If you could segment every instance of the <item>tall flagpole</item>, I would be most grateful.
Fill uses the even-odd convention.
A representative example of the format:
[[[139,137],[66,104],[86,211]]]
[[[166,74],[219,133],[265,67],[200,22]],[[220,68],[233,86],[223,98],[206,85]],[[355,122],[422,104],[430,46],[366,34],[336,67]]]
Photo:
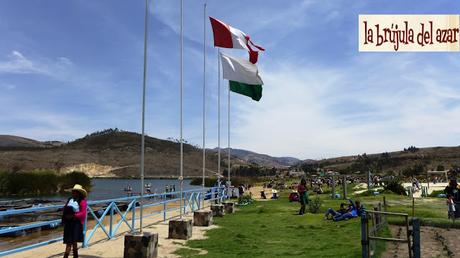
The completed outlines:
[[[203,29],[204,36],[203,37],[203,109],[202,113],[203,117],[203,138],[202,143],[203,147],[203,165],[202,178],[203,198],[203,209],[205,204],[204,198],[205,190],[205,180],[206,158],[206,148],[205,150],[206,144],[205,146],[206,140],[206,10],[207,6],[205,2],[204,7],[203,20],[204,24]]]
[[[147,52],[148,32],[148,28],[149,6],[149,0],[145,0],[145,8],[144,41],[144,54],[143,67],[144,65],[143,72],[143,83],[142,106],[142,123],[141,128],[142,126],[141,147],[141,163],[140,170],[141,176],[140,209],[140,231],[142,234],[143,226],[143,205],[144,185],[145,149],[145,105],[146,85],[147,63]]]
[[[179,207],[180,209],[180,217],[182,220],[183,213],[182,209],[183,203],[183,0],[181,0],[180,3],[180,178],[179,176],[180,184],[180,203]]]
[[[218,186],[220,189],[221,183],[221,146],[220,142],[221,138],[220,133],[221,126],[220,122],[221,118],[220,119],[221,113],[220,115],[221,105],[220,101],[221,97],[221,64],[220,53],[220,49],[218,49],[218,56],[217,54],[218,62],[218,94],[217,92],[218,98],[218,117],[217,121],[218,125],[218,171]]]
[[[231,180],[230,176],[231,170],[230,156],[231,158],[230,139],[230,106],[231,108],[230,101],[230,84],[229,82],[228,89],[228,124],[227,122],[228,128],[227,130],[228,134],[228,140],[227,138],[228,144],[228,187],[232,186],[231,185]]]

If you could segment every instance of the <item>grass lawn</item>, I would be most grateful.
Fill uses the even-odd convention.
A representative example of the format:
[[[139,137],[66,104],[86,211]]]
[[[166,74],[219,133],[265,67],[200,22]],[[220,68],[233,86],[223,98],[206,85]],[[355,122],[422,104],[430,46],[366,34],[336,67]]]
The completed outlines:
[[[303,216],[296,215],[299,207],[299,203],[289,203],[284,193],[279,200],[273,201],[258,202],[242,208],[235,214],[231,214],[221,218],[214,218],[215,223],[220,227],[207,232],[208,239],[187,241],[187,247],[196,248],[207,250],[208,254],[203,257],[360,257],[360,219],[339,222],[325,221],[322,214],[307,214]],[[184,257],[195,256],[199,251],[183,248],[176,253]],[[325,202],[324,207],[330,204],[334,207],[338,206],[340,201],[329,201]]]
[[[255,202],[251,205],[243,207],[235,214],[231,214],[221,218],[214,218],[215,223],[220,227],[206,232],[208,238],[203,240],[192,240],[187,242],[186,247],[179,250],[176,254],[186,257],[198,256],[198,249],[206,250],[208,253],[199,257],[361,257],[360,218],[339,222],[323,221],[323,214],[328,207],[337,208],[343,200],[331,200],[327,194],[321,195],[323,202],[320,212],[316,214],[307,213],[304,217],[296,215],[300,204],[288,202],[287,198],[288,192],[282,192],[279,200],[273,201]],[[446,219],[446,209],[445,200],[434,198],[416,199],[416,215],[426,222],[434,222],[446,225],[451,222]],[[390,194],[386,195],[389,211],[407,213],[411,216],[412,208],[412,200],[407,197]],[[367,209],[372,209],[378,202],[382,200],[382,196],[376,196],[354,197],[350,198],[361,200]],[[381,253],[385,248],[385,244],[379,241],[377,253]],[[389,218],[390,222],[397,223],[401,218]],[[389,237],[389,230],[383,230],[382,234]]]

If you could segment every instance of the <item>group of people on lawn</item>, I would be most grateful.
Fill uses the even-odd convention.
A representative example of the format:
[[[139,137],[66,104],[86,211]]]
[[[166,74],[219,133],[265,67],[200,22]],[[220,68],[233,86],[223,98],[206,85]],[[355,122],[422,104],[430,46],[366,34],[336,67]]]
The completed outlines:
[[[364,209],[362,205],[361,205],[359,201],[355,201],[355,202],[348,198],[349,203],[341,203],[340,208],[336,210],[329,208],[325,214],[325,219],[331,219],[334,221],[340,221],[358,217],[363,213]],[[301,206],[298,214],[301,215],[305,214],[306,205],[308,204],[308,197],[307,184],[305,179],[302,179],[300,183],[297,187],[297,191],[299,195],[299,201]]]

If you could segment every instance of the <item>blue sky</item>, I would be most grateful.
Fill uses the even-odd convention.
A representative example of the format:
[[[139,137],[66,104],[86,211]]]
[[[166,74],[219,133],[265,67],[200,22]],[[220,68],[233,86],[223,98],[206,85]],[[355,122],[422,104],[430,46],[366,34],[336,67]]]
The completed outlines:
[[[460,4],[449,0],[413,1],[364,1],[236,0],[232,1],[208,0],[208,14],[226,22],[250,35],[254,42],[268,49],[259,57],[259,67],[264,83],[264,96],[259,103],[242,96],[232,94],[232,146],[280,156],[290,155],[301,158],[322,158],[342,155],[399,150],[408,146],[452,146],[460,143],[460,57],[458,53],[358,53],[358,14],[459,14]],[[113,127],[140,132],[140,126],[143,44],[143,0],[124,1],[118,0],[78,0],[70,1],[48,0],[2,0],[0,4],[0,134],[12,134],[43,140],[72,140],[93,131]],[[179,137],[179,0],[153,0],[151,4],[146,129],[149,135],[160,138]],[[184,139],[201,145],[203,7],[203,0],[185,0],[184,99]],[[209,147],[217,146],[217,52],[212,46],[211,28],[207,22],[207,83],[207,142]],[[226,146],[226,108],[227,92],[222,89],[222,145]],[[247,56],[243,51],[225,51],[233,55]]]

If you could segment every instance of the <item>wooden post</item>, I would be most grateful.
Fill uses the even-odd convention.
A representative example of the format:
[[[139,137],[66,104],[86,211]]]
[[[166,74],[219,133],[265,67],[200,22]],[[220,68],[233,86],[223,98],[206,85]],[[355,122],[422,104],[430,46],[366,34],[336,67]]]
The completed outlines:
[[[407,216],[405,216],[406,224],[407,237],[408,241],[408,245],[409,257],[413,257],[412,255],[412,251],[410,237],[411,233],[410,232],[409,225],[409,221]]]
[[[368,231],[366,229],[366,214],[364,211],[361,216],[361,239],[362,251],[361,249],[362,254],[362,258],[368,258],[368,246],[369,246],[367,234]]]
[[[343,177],[343,183],[342,181],[343,189],[343,199],[346,200],[347,198],[347,178],[345,174]]]
[[[427,186],[429,190],[429,174],[427,170],[426,176],[427,182]]]
[[[377,228],[380,223],[380,215],[379,213],[375,213],[373,214],[375,218],[375,225]],[[374,211],[378,212],[379,211],[379,207],[374,207]]]
[[[383,211],[386,212],[387,212],[387,205],[386,198],[387,197],[383,196]],[[385,224],[389,221],[387,221],[387,216],[388,215],[384,214],[384,222]]]
[[[332,199],[335,199],[336,195],[335,192],[335,177],[336,176],[332,175],[332,179],[331,184],[332,188],[331,189],[332,195]]]
[[[413,241],[412,245],[413,257],[415,258],[419,258],[421,257],[420,248],[420,220],[417,218],[413,218],[412,221],[412,237]]]
[[[370,189],[370,185],[371,183],[370,176],[371,178],[370,171],[369,169],[367,172],[367,187],[369,191]]]

